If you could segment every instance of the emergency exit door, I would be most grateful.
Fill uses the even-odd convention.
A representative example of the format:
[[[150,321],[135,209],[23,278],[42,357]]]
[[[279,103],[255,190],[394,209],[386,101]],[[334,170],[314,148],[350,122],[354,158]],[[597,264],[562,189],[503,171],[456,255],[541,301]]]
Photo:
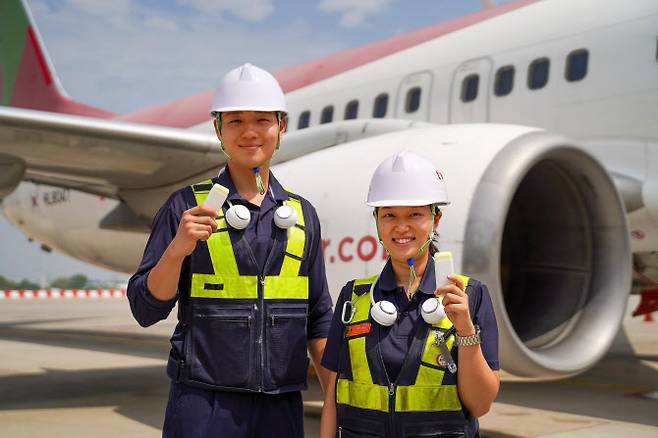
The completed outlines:
[[[465,62],[458,66],[454,73],[451,88],[450,119],[450,123],[468,123],[487,122],[489,118],[489,83],[492,67],[492,61],[488,58],[479,58]]]
[[[431,92],[433,74],[429,71],[421,71],[405,76],[400,84],[397,95],[395,117],[400,119],[428,121],[430,116]]]

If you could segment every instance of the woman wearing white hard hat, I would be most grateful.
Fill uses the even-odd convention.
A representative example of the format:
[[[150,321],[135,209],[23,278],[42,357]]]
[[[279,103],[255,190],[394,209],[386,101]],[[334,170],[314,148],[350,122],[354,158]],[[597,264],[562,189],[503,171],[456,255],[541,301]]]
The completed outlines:
[[[166,318],[178,303],[178,323],[172,337],[167,371],[171,384],[163,431],[164,437],[268,437],[272,436],[303,437],[303,412],[301,390],[305,389],[308,366],[307,348],[323,383],[326,376],[319,364],[332,316],[331,303],[321,251],[320,225],[315,210],[307,200],[284,189],[270,171],[270,160],[278,148],[286,126],[286,107],[283,93],[276,79],[269,72],[248,63],[226,73],[219,85],[211,106],[212,121],[228,162],[216,177],[184,188],[174,193],[157,214],[140,267],[129,283],[128,296],[133,314],[141,325],[148,326]]]
[[[321,438],[344,437],[479,436],[477,418],[488,411],[499,389],[498,334],[492,305],[486,286],[474,279],[454,274],[440,278],[435,277],[435,261],[449,254],[436,253],[434,237],[442,215],[440,207],[449,204],[443,176],[427,159],[406,151],[388,158],[379,165],[371,180],[367,204],[373,208],[380,241],[390,256],[380,275],[349,281],[340,293],[322,362],[323,366],[331,371],[321,421]]]

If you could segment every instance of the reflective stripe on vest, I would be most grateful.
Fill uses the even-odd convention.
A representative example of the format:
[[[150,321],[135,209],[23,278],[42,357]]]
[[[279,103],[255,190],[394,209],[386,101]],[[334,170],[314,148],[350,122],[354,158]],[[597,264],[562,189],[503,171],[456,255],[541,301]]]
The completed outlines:
[[[430,327],[421,358],[410,358],[421,363],[413,385],[401,385],[396,387],[394,412],[460,411],[462,407],[459,398],[456,385],[442,385],[445,370],[437,364],[437,358],[440,353],[434,338],[435,331],[446,331],[453,326],[451,321],[447,317]],[[389,399],[389,390],[387,386],[374,384],[366,354],[366,336],[347,339],[349,350],[352,375],[352,379],[338,378],[335,402],[357,408],[386,412],[390,412]],[[376,277],[355,280],[351,298],[356,311],[352,324],[357,324],[368,321],[371,304],[368,291],[360,296],[356,294],[356,286],[372,284]],[[447,345],[450,349],[454,342],[454,336],[450,336],[447,341]],[[460,276],[466,289],[469,279],[465,276]]]
[[[217,225],[217,231],[207,240],[207,244],[214,274],[192,273],[190,296],[198,298],[249,299],[258,299],[258,277],[251,275],[240,275],[237,264],[229,233],[229,227],[223,215],[216,219]],[[265,299],[308,299],[308,276],[299,276],[305,245],[304,218],[300,200],[291,196],[284,203],[296,210],[297,216],[297,223],[289,229],[284,259],[279,276],[264,276],[263,293]],[[201,205],[206,198],[213,184],[212,180],[208,180],[191,186],[198,206]]]
[[[359,305],[361,298],[368,299],[369,294],[367,293],[357,296],[353,288],[352,297],[352,304],[356,310],[351,325],[367,322],[369,318],[370,305]],[[373,382],[368,362],[363,356],[364,360],[360,360],[352,363],[352,374],[355,382],[363,382],[373,386]],[[360,336],[348,342],[350,357],[357,356],[361,354],[365,354],[365,348],[366,336]],[[358,279],[354,281],[354,286],[367,285],[371,285],[375,280],[377,276],[364,279]],[[356,394],[356,396],[364,396],[365,392]]]

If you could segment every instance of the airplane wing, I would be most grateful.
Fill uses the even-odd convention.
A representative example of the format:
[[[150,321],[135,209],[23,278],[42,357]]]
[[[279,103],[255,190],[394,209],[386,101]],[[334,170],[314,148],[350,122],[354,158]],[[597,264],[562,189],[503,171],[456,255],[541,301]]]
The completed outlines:
[[[21,160],[25,165],[25,180],[72,188],[91,193],[117,198],[123,189],[155,188],[192,177],[210,169],[215,169],[225,162],[225,157],[217,146],[217,141],[212,135],[176,129],[118,122],[92,118],[5,107],[0,107],[0,153]]]
[[[213,134],[187,130],[23,109],[0,107],[0,169],[4,169],[0,178],[0,195],[8,193],[22,180],[70,188],[94,194],[120,199],[139,217],[150,219],[171,192],[180,187],[216,175],[218,170],[227,161]],[[379,119],[375,120],[353,120],[323,125],[294,132],[285,136],[281,150],[274,157],[273,164],[287,161],[334,145],[427,124],[404,120]]]

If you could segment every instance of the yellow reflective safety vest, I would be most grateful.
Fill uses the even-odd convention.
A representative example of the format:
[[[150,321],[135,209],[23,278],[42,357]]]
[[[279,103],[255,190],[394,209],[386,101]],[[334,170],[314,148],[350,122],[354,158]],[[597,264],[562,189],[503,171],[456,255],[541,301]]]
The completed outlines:
[[[341,436],[360,436],[365,433],[372,437],[445,436],[466,436],[467,417],[458,396],[456,376],[438,363],[437,359],[441,353],[435,339],[435,333],[454,332],[452,322],[446,317],[432,326],[419,318],[414,336],[396,382],[389,381],[379,347],[380,327],[370,316],[371,301],[369,291],[377,276],[354,280],[351,298],[355,311],[353,319],[345,328],[341,353],[342,358],[347,356],[348,360],[340,360],[338,377],[336,386],[337,424]],[[447,348],[452,349],[454,341],[454,334],[447,337]],[[468,277],[461,276],[467,289],[473,284]]]
[[[288,191],[288,199],[283,202],[296,210],[298,222],[286,231],[273,225],[274,241],[263,272],[259,272],[255,257],[242,231],[229,228],[221,211],[217,219],[218,229],[206,242],[200,241],[191,256],[189,278],[190,283],[189,296],[179,298],[179,317],[186,326],[184,345],[185,359],[177,365],[178,369],[168,374],[177,376],[177,380],[195,386],[219,390],[276,393],[305,389],[308,364],[306,342],[309,287],[308,277],[299,273],[305,260],[306,236],[301,198]],[[190,186],[198,206],[205,200],[213,184],[212,179]]]

